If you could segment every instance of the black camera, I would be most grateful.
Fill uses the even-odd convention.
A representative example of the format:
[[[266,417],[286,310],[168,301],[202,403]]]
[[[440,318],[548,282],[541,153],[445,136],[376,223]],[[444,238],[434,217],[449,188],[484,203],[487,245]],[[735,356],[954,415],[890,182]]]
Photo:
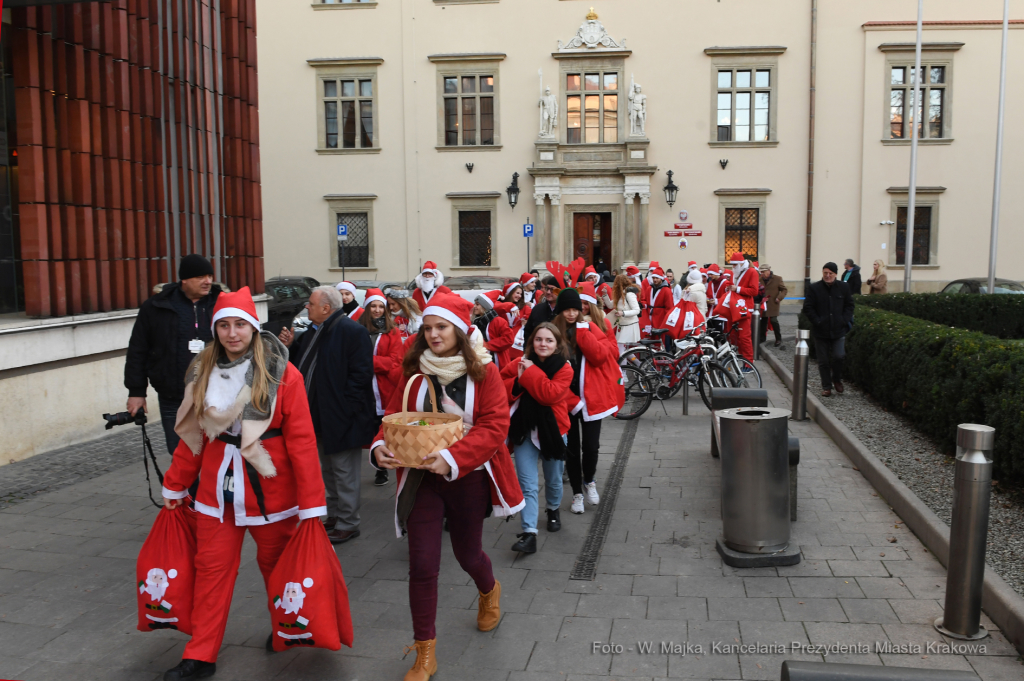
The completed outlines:
[[[126,425],[132,423],[142,426],[148,421],[144,410],[140,408],[136,412],[134,416],[128,411],[112,414],[106,413],[102,415],[106,422],[105,429],[109,430],[117,426]]]

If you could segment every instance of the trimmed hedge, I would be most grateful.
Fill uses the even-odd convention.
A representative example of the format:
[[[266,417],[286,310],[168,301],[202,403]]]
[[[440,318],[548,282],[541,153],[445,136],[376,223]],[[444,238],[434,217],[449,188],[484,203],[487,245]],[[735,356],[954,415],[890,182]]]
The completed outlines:
[[[996,475],[1024,480],[1024,344],[1003,340],[976,332],[958,329],[862,305],[858,308],[854,328],[847,337],[847,359],[844,374],[889,409],[905,416],[922,432],[942,442],[949,453],[955,451],[956,425],[963,423],[987,424],[997,429],[994,462]],[[984,296],[988,298],[1017,298],[1013,296]]]
[[[869,306],[953,327],[977,331],[1004,339],[1024,339],[1024,295],[1006,294],[984,295],[927,293],[923,294],[899,294],[886,295],[862,295],[853,297],[859,306]]]

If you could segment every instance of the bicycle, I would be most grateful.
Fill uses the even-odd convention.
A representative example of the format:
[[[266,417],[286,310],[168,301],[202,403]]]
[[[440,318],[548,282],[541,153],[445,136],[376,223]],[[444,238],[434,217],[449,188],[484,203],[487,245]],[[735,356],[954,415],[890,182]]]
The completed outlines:
[[[763,387],[761,375],[754,363],[741,356],[728,340],[728,336],[722,331],[720,341],[717,348],[717,354],[718,362],[733,376],[735,387],[746,388],[759,388]],[[736,331],[741,322],[737,321],[732,326],[729,332]]]
[[[623,407],[615,414],[615,418],[621,420],[630,420],[640,417],[650,407],[655,391],[651,383],[650,377],[642,373],[638,368],[631,366],[625,366],[620,368],[622,369],[625,392],[625,401]]]
[[[658,382],[655,388],[653,397],[660,400],[668,399],[677,394],[686,380],[697,387],[703,402],[711,410],[711,398],[714,388],[729,387],[737,387],[735,379],[729,371],[714,359],[717,350],[713,340],[708,335],[702,335],[695,339],[688,337],[676,343],[682,354],[655,353],[642,365],[641,370],[645,375],[653,377]]]

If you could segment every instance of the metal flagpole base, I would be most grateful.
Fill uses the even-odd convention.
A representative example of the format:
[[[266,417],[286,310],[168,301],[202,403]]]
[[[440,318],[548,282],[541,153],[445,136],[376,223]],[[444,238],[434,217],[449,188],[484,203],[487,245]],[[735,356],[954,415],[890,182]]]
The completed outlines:
[[[977,633],[972,636],[960,634],[946,629],[943,625],[943,618],[941,616],[934,621],[934,627],[943,635],[960,640],[974,641],[983,639],[989,636],[989,633],[984,626],[979,624],[979,629]]]

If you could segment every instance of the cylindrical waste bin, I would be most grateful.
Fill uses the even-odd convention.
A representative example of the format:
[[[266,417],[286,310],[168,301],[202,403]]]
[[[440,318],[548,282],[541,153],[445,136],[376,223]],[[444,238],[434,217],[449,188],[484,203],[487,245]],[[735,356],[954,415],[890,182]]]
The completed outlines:
[[[719,412],[723,538],[727,547],[739,552],[761,554],[778,552],[787,548],[790,538],[790,510],[788,410],[774,408],[735,408]]]

